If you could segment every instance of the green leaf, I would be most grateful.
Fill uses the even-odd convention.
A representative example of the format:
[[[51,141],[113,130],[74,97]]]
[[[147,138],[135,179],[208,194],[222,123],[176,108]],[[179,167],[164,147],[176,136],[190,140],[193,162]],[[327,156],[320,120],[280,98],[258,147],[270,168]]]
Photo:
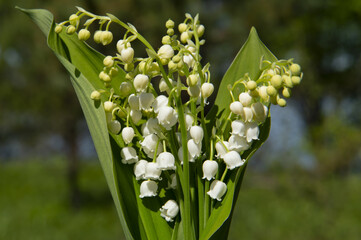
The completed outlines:
[[[231,98],[227,86],[232,84],[248,73],[251,79],[257,79],[261,73],[260,65],[261,59],[272,61],[272,62],[277,60],[275,56],[269,51],[261,41],[258,36],[255,28],[252,28],[249,36],[224,76],[220,84],[215,102],[211,110],[207,115],[208,122],[207,125],[207,130],[210,131],[215,124],[215,119],[225,120],[228,116],[230,112],[229,105],[231,102]],[[217,202],[202,234],[200,239],[218,239],[228,235],[228,233],[233,207],[236,202],[243,178],[246,167],[246,163],[244,166],[236,170],[231,171],[231,173],[227,183],[227,192],[224,198],[221,202]],[[260,139],[253,144],[251,148],[241,156],[248,161],[248,160],[254,153],[264,142],[268,136],[270,128],[270,117],[268,117],[265,122],[260,128]]]
[[[59,35],[54,32],[55,25],[52,14],[45,10],[27,10],[18,8],[31,18],[48,38],[48,44],[63,65],[70,74],[72,83],[84,113],[95,147],[108,184],[111,193],[123,228],[124,233],[127,239],[170,239],[172,235],[171,228],[164,219],[160,216],[159,209],[161,205],[161,200],[157,198],[152,199],[153,210],[151,211],[145,207],[139,198],[139,183],[134,180],[133,171],[133,165],[128,165],[120,164],[121,159],[120,152],[122,144],[119,143],[118,136],[109,135],[104,110],[102,106],[97,106],[90,98],[90,93],[96,89],[105,88],[98,76],[99,72],[103,70],[103,62],[104,56],[93,49],[83,42],[79,41],[76,34],[69,35],[62,31]],[[120,68],[118,76],[112,79],[112,86],[117,93],[120,84],[124,79],[125,74]],[[148,228],[149,220],[153,223],[154,229]]]

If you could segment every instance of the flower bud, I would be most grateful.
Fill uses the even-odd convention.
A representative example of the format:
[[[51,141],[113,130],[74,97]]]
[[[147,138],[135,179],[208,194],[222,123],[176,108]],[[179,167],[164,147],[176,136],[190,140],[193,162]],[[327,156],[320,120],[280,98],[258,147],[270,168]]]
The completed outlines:
[[[123,141],[126,143],[124,144],[129,144],[133,140],[135,133],[134,134],[134,129],[131,127],[126,127],[124,128],[123,129],[121,134],[123,139]]]
[[[63,27],[62,25],[57,25],[55,28],[55,32],[58,34],[62,31]]]
[[[121,155],[122,160],[120,161],[124,164],[129,164],[136,163],[138,161],[138,157],[136,151],[133,147],[125,147],[123,148],[122,148],[120,153]]]
[[[216,174],[218,170],[218,163],[215,161],[209,160],[205,160],[202,166],[203,174],[203,178],[201,179],[205,179],[206,178],[209,182],[212,179],[214,179]]]
[[[158,49],[158,54],[159,58],[164,59],[169,59],[173,57],[174,55],[174,51],[172,47],[170,45],[166,44],[166,45],[161,46],[159,50]]]
[[[114,65],[114,61],[112,57],[113,56],[108,56],[104,58],[103,63],[105,67],[110,68]]]
[[[220,201],[223,199],[221,199],[226,192],[227,190],[227,185],[223,182],[218,180],[214,180],[211,185],[210,188],[210,190],[206,193],[213,199],[218,199],[216,200]]]
[[[76,26],[78,24],[79,20],[79,16],[75,14],[71,14],[73,15],[70,15],[69,19],[69,23],[74,26]]]
[[[187,54],[189,55],[184,55],[183,58],[183,62],[187,64],[189,68],[190,67],[194,67],[195,63],[195,62],[194,58],[191,55]],[[184,65],[179,66],[179,64],[178,67],[179,68],[180,68]],[[181,60],[180,62],[177,64],[181,63],[183,64]]]
[[[119,121],[117,120],[112,120],[108,125],[109,132],[116,135],[117,134],[119,133],[121,129],[121,125]]]
[[[291,79],[293,85],[297,85],[300,84],[301,80],[301,78],[297,76],[292,76]]]
[[[244,108],[245,107],[246,107],[250,105],[252,101],[252,97],[249,94],[249,93],[244,92],[239,95],[239,100]]]
[[[166,35],[167,36],[163,36],[162,39],[162,44],[166,45],[167,44],[171,44],[171,40],[170,36]]]
[[[66,30],[66,33],[72,35],[70,34],[74,34],[76,30],[76,29],[73,25],[69,25]]]
[[[167,35],[171,36],[174,35],[174,29],[170,28],[171,29],[167,29]]]
[[[183,33],[184,32],[187,30],[187,25],[184,23],[182,23],[178,25],[178,28],[179,32]]]
[[[282,92],[282,94],[285,98],[289,98],[291,95],[291,90],[292,89],[288,88],[285,87]]]
[[[90,33],[87,29],[81,29],[78,34],[78,38],[80,41],[84,41],[88,40],[91,34]]]
[[[231,151],[227,153],[223,156],[223,159],[227,166],[227,168],[231,170],[238,167],[242,166],[244,163],[244,162],[241,158],[238,152],[234,151]]]
[[[272,96],[276,96],[277,95],[277,91],[275,87],[271,85],[267,87],[267,94],[272,97]]]
[[[199,126],[192,126],[190,129],[190,135],[194,140],[196,144],[200,143],[202,140],[204,135],[203,128]]]
[[[178,65],[172,61],[169,61],[168,63],[168,67],[169,71],[176,71],[178,67]]]
[[[149,77],[146,75],[142,74],[138,74],[134,79],[134,80],[133,84],[137,92],[141,92],[145,91],[149,83]]]
[[[286,100],[282,98],[278,98],[277,100],[277,104],[281,107],[285,107],[287,104]]]
[[[299,76],[301,72],[301,68],[299,64],[291,64],[290,68],[292,75],[297,76]]]
[[[203,97],[203,98],[207,98],[213,93],[214,89],[214,87],[212,83],[203,83],[201,87],[201,93]]]
[[[173,222],[175,217],[176,217],[179,211],[179,207],[176,201],[172,200],[168,200],[160,209],[161,216],[168,222]]]
[[[200,83],[200,78],[198,74],[192,74],[190,75],[189,75],[186,81],[187,81],[187,85],[190,86],[195,86],[199,81]]]
[[[131,83],[124,81],[126,82],[123,82],[121,83],[119,88],[120,92],[120,96],[122,97],[126,97],[130,95],[129,94],[132,92],[132,88]]]
[[[143,181],[140,186],[140,193],[139,197],[141,198],[148,197],[153,197],[157,195],[158,186],[156,182],[151,180],[147,180],[149,181]]]
[[[102,31],[101,35],[100,36],[100,40],[103,45],[107,45],[111,43],[113,39],[113,35],[112,32],[108,31]]]
[[[187,39],[188,41],[191,37],[189,33],[188,32],[185,32],[181,33],[180,39],[182,43],[187,43]]]
[[[104,81],[105,82],[110,82],[111,81],[111,77],[106,73],[103,71],[101,72],[100,72],[99,76],[100,80]]]
[[[160,176],[162,171],[159,168],[159,167],[158,163],[154,162],[148,162],[145,167],[145,173],[144,178],[149,179],[156,180],[160,180]]]
[[[107,112],[112,112],[113,110],[116,106],[116,104],[110,101],[105,101],[104,104],[104,110]]]
[[[248,81],[246,85],[249,91],[250,90],[251,91],[256,89],[257,87],[257,83],[255,81],[251,80],[252,81]]]
[[[238,115],[242,115],[244,114],[243,107],[242,103],[238,101],[234,101],[236,102],[232,102],[230,105],[230,108],[231,112]]]
[[[204,25],[200,25],[197,27],[197,31],[198,37],[202,37],[204,33],[205,29]]]
[[[128,41],[126,45],[125,43],[125,40],[122,39],[118,41],[116,45],[117,50],[119,54],[121,54],[122,50],[126,48],[131,47],[131,45]]]
[[[158,164],[159,169],[164,170],[175,170],[176,168],[175,164],[175,160],[174,155],[168,152],[163,152],[159,154],[156,160],[156,161]]]
[[[281,87],[282,85],[282,77],[279,75],[276,75],[272,76],[272,77],[270,81],[272,86],[277,89]]]
[[[121,59],[123,62],[128,64],[132,62],[134,57],[134,49],[131,47],[130,47],[123,49],[121,52]]]
[[[292,88],[293,86],[292,80],[291,80],[290,76],[286,75],[282,75],[282,78],[285,84],[288,88]]]
[[[139,160],[134,166],[134,175],[136,176],[136,180],[144,179],[145,171],[146,171],[145,169],[148,162],[149,161],[143,160]]]
[[[142,118],[142,112],[139,110],[131,110],[130,112],[130,116],[134,124],[137,124]]]
[[[100,92],[95,90],[95,91],[92,92],[90,97],[91,97],[92,100],[99,101],[101,98],[101,93]]]
[[[166,28],[174,28],[174,20],[173,22],[170,18],[169,20],[167,20],[166,24]]]
[[[267,86],[262,86],[260,87],[258,92],[260,97],[261,97],[263,101],[268,102],[269,100],[269,96],[267,92]]]
[[[103,31],[99,30],[98,30],[94,33],[94,37],[92,38],[94,38],[94,42],[98,44],[101,43],[101,36]]]
[[[251,107],[253,114],[254,120],[257,122],[264,122],[267,116],[268,112],[268,108],[260,102],[255,102],[257,103],[253,103]]]

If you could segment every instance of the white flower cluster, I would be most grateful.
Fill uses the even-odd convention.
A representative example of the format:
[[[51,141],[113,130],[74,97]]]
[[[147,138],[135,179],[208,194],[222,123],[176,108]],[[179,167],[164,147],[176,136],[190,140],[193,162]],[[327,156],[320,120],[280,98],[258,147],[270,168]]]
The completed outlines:
[[[221,201],[227,190],[227,172],[241,167],[247,162],[242,157],[244,152],[252,147],[253,141],[258,140],[260,132],[259,125],[264,123],[268,115],[268,107],[271,102],[284,107],[285,101],[278,92],[282,89],[282,97],[289,97],[291,87],[301,81],[302,75],[299,66],[291,61],[271,63],[264,61],[264,71],[258,80],[251,80],[247,75],[235,82],[230,92],[232,99],[229,108],[231,114],[223,123],[231,126],[221,126],[210,136],[205,126],[204,107],[215,88],[210,81],[209,65],[201,66],[200,46],[206,41],[200,39],[206,29],[199,23],[198,16],[194,18],[187,13],[185,21],[178,25],[179,39],[174,30],[175,24],[171,19],[166,22],[167,34],[162,39],[162,44],[157,52],[139,34],[134,26],[126,25],[127,31],[123,38],[116,42],[116,55],[105,57],[103,61],[104,68],[98,75],[105,88],[93,91],[90,97],[95,101],[101,101],[105,112],[109,132],[114,135],[120,134],[122,142],[120,154],[122,164],[134,164],[134,178],[140,182],[139,198],[156,197],[160,191],[158,187],[168,185],[165,190],[178,191],[183,188],[178,186],[179,173],[187,166],[191,172],[197,164],[202,165],[204,181],[212,181],[207,192],[210,198]],[[94,41],[106,45],[113,41],[113,34],[107,30],[111,21],[109,17],[94,16],[79,7],[79,12],[70,16],[69,20],[57,25],[55,32],[60,33],[64,25],[69,23],[66,33],[73,34],[79,28],[82,15],[90,17],[78,34],[80,40],[85,41],[91,36],[87,29],[92,22],[99,21],[100,29],[107,23],[105,30],[97,30],[94,35]],[[178,202],[170,198],[160,209],[160,214],[169,222],[174,221],[179,211]],[[136,57],[131,43],[138,39],[146,45],[148,57]],[[118,87],[113,81],[121,69],[125,70],[125,76]],[[241,83],[243,91],[234,99],[234,90]],[[188,93],[187,99],[181,92],[183,91]],[[167,181],[167,184],[158,184],[162,181]],[[219,173],[220,169],[225,169],[223,173]],[[231,132],[223,131],[231,128]],[[216,154],[212,153],[215,148]]]

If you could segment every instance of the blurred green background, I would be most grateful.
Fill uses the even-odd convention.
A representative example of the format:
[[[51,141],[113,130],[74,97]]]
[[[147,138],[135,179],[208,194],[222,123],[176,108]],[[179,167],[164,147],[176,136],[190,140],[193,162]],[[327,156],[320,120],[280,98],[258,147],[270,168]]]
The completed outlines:
[[[201,20],[206,27],[206,44],[202,53],[204,62],[211,62],[212,80],[219,81],[247,37],[250,27],[255,25],[261,39],[278,58],[293,58],[303,67],[304,77],[302,84],[294,90],[292,98],[285,109],[272,107],[272,128],[270,138],[250,163],[237,204],[230,232],[230,239],[361,239],[361,20],[361,0],[306,0],[302,1],[264,0],[244,1],[198,0],[152,1],[146,0],[88,1],[52,0],[0,0],[0,239],[123,239],[122,231],[81,111],[66,72],[46,45],[45,37],[25,15],[14,9],[15,5],[27,8],[46,8],[52,12],[59,23],[77,10],[73,6],[79,6],[98,14],[109,12],[134,25],[157,48],[165,31],[164,23],[170,17],[177,23],[183,20],[185,11],[194,14],[199,12]],[[103,53],[113,53],[112,49],[102,48]]]

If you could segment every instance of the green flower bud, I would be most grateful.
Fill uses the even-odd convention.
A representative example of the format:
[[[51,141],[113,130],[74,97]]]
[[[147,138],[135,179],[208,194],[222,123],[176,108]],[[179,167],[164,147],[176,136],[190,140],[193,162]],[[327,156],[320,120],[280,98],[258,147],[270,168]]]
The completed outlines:
[[[104,101],[104,110],[107,112],[112,112],[113,110],[116,106],[116,104],[110,101],[106,101],[105,103]]]
[[[100,72],[99,76],[100,80],[104,81],[105,82],[110,82],[111,80],[110,76],[106,73],[103,71],[101,72]]]
[[[281,107],[285,107],[287,104],[286,100],[282,98],[278,98],[277,100],[277,104]]]
[[[100,40],[103,45],[107,45],[111,43],[113,39],[113,35],[112,32],[108,31],[102,31],[100,38]]]
[[[116,76],[118,73],[118,68],[116,67],[112,67],[109,72],[109,75],[112,77]]]
[[[283,82],[285,83],[286,87],[291,88],[293,87],[293,84],[291,78],[287,75],[282,75]]]
[[[79,40],[84,41],[88,40],[91,34],[90,33],[87,29],[81,29],[78,34],[78,36]]]
[[[277,89],[281,87],[282,85],[282,77],[279,75],[273,75],[270,81],[273,87],[275,87]]]
[[[130,64],[125,64],[124,66],[124,70],[128,72],[132,71],[134,68],[134,64],[132,63],[128,63]]]
[[[57,25],[55,28],[55,32],[58,34],[62,31],[63,27],[62,25]]]
[[[205,29],[204,25],[200,25],[197,27],[197,31],[198,37],[201,37],[204,33]]]
[[[169,59],[167,59],[161,58],[163,59],[159,59],[161,60],[161,64],[163,65],[167,65],[169,61]]]
[[[97,101],[101,99],[101,93],[100,92],[95,90],[95,91],[92,92],[90,97],[92,98],[90,99]]]
[[[79,16],[75,14],[71,14],[73,15],[70,15],[69,20],[70,24],[74,26],[76,26],[78,24],[79,20]]]
[[[132,90],[132,84],[128,82],[122,82],[120,85],[120,93],[121,97],[127,97],[131,94]]]
[[[301,78],[297,76],[293,76],[292,75],[291,80],[294,86],[295,85],[296,85],[300,84],[301,80]]]
[[[291,89],[287,88],[284,88],[282,92],[282,94],[285,98],[289,98],[291,95]]]
[[[187,32],[183,32],[180,37],[181,42],[183,43],[187,43],[187,40],[191,39],[190,38],[190,34]]]
[[[188,87],[187,91],[190,97],[199,97],[200,91],[200,87],[197,85],[193,86]]]
[[[66,30],[66,33],[72,35],[70,34],[74,34],[76,30],[76,29],[73,25],[69,25]]]
[[[262,99],[263,101],[268,102],[269,100],[269,96],[267,92],[267,87],[265,86],[261,86],[258,91],[259,95]]]
[[[290,68],[292,75],[299,76],[301,72],[301,68],[300,65],[296,64],[291,64]]]
[[[168,69],[171,71],[176,71],[177,69],[177,64],[172,61],[169,61],[168,64]]]
[[[171,40],[170,36],[166,35],[167,36],[163,36],[162,40],[162,44],[164,45],[169,44],[171,44]]]
[[[178,29],[180,33],[182,33],[186,31],[187,29],[187,25],[184,23],[182,23],[178,25]]]
[[[184,64],[184,62],[182,60],[178,62],[177,65],[178,69],[182,69]],[[184,74],[183,73],[183,75],[184,75]]]
[[[166,28],[174,28],[175,24],[174,25],[174,20],[173,22],[170,18],[169,20],[167,20],[166,24]]]
[[[112,57],[113,56],[108,56],[104,58],[103,63],[105,67],[110,68],[114,65],[114,61]]]
[[[171,28],[167,30],[167,35],[172,36],[174,35],[174,30],[175,29]]]
[[[213,93],[214,89],[214,87],[212,83],[203,83],[201,87],[201,93],[203,97],[203,98],[207,98]]]
[[[193,74],[189,75],[186,81],[188,86],[193,86],[197,84],[200,79],[199,80],[199,75],[197,74]]]
[[[252,81],[248,81],[246,85],[249,90],[251,90],[251,91],[256,89],[257,87],[257,83],[255,81],[251,80]]]
[[[118,134],[120,132],[121,128],[121,123],[117,120],[113,120],[109,123],[108,124],[108,128],[110,133],[114,134]]]
[[[99,30],[97,30],[94,34],[94,39],[95,43],[99,44],[100,42],[101,44],[101,36],[103,31]]]
[[[277,90],[271,85],[267,87],[267,94],[270,96],[276,96],[277,94]]]
[[[176,63],[177,63],[182,60],[181,56],[177,55],[175,55],[172,59],[173,62]]]

